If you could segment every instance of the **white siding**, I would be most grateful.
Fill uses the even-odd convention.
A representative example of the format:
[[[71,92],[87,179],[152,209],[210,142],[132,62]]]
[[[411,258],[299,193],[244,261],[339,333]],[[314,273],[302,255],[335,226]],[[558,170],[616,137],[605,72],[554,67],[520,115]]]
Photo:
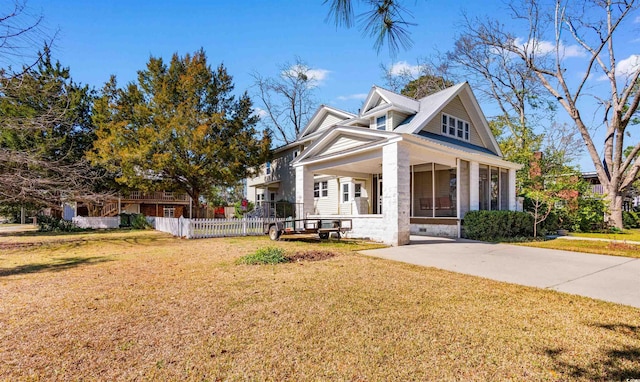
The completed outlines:
[[[341,136],[329,144],[327,148],[318,155],[325,155],[334,153],[338,152],[352,148],[358,147],[364,144],[369,143],[373,140],[369,139],[365,139],[348,136]]]
[[[339,198],[338,179],[334,178],[330,179],[325,179],[315,180],[315,182],[326,180],[328,183],[328,196],[326,197],[314,198],[314,209],[316,214],[329,215],[333,215],[338,214],[338,204]]]
[[[402,122],[409,116],[409,114],[403,113],[396,111],[391,111],[390,113],[389,111],[390,120],[388,123],[388,130],[393,130]]]
[[[327,114],[320,124],[316,131],[321,131],[326,129],[342,121],[342,118],[340,118],[332,114]]]
[[[483,143],[477,131],[476,126],[471,123],[471,119],[458,95],[448,104],[443,108],[442,112],[432,119],[423,129],[425,131],[440,135],[442,134],[442,113],[461,119],[470,123],[470,143],[482,147],[486,147]]]

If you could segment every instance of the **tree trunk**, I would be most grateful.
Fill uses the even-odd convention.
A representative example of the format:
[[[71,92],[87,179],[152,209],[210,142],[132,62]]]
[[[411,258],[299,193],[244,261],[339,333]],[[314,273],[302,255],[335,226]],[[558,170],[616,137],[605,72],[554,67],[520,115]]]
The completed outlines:
[[[192,218],[200,218],[201,216],[201,210],[199,202],[199,192],[193,191],[192,190],[192,195],[189,195],[192,197],[193,209],[193,216],[190,217]]]
[[[609,203],[609,212],[607,218],[607,222],[608,226],[623,229],[622,207],[623,203],[623,196],[616,190],[609,190],[609,195],[607,199]]]

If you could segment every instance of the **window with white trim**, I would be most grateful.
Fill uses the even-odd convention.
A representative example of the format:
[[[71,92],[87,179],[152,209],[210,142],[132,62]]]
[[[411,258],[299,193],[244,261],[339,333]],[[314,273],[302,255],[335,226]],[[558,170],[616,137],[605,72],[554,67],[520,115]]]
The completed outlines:
[[[164,217],[167,218],[174,218],[175,216],[175,208],[173,207],[164,207],[163,212]]]
[[[376,120],[376,129],[379,130],[386,130],[386,115],[385,115],[378,117]]]
[[[470,126],[469,122],[465,121],[449,115],[442,114],[442,134],[448,136],[458,139],[466,141],[470,141]]]
[[[345,203],[349,201],[349,189],[350,184],[348,183],[344,183],[342,186],[342,192],[343,196],[342,198],[342,202]]]
[[[358,198],[362,196],[362,184],[360,183],[355,183],[354,186],[354,198]]]
[[[328,197],[328,181],[323,181],[321,182],[315,182],[314,185],[314,198],[327,197]]]
[[[269,161],[270,162],[266,162],[266,175],[270,175],[271,173],[271,162]]]

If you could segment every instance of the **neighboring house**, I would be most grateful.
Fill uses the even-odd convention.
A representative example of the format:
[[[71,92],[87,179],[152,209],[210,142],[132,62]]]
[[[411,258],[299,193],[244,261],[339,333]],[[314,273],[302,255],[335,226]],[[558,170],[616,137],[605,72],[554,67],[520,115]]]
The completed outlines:
[[[192,200],[189,196],[185,194],[165,191],[149,192],[132,191],[125,195],[110,200],[100,205],[91,205],[80,203],[70,203],[65,205],[63,209],[63,218],[70,221],[73,216],[100,216],[104,217],[115,216],[121,213],[139,213],[146,216],[159,217],[188,217],[192,216],[193,205]]]
[[[606,191],[600,181],[596,172],[582,172],[582,178],[590,185],[592,194],[595,196],[599,196],[603,197],[606,193]],[[633,186],[630,191],[624,196],[623,205],[623,210],[628,211],[632,210],[636,207],[640,206],[640,193]]]
[[[470,210],[516,210],[515,173],[522,166],[505,160],[469,85],[465,82],[418,100],[403,96],[376,86],[372,87],[358,115],[321,105],[295,142],[274,150],[274,160],[262,166],[259,176],[247,180],[247,198],[254,202],[287,200],[296,203],[308,218],[352,218],[351,237],[371,238],[393,245],[408,244],[410,234],[434,235],[459,237],[462,217]]]

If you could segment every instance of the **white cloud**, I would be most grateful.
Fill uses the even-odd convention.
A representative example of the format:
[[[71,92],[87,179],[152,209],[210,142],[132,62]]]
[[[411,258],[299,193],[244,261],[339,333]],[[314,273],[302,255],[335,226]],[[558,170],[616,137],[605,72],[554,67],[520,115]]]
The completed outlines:
[[[522,38],[516,38],[513,44],[524,50],[530,51],[531,49],[535,48],[535,53],[541,55],[546,55],[555,52],[556,46],[554,42],[542,40],[530,40],[527,44]],[[565,45],[560,41],[559,52],[563,58],[580,57],[585,57],[586,53],[584,49],[578,45]]]
[[[353,100],[365,100],[368,94],[366,93],[356,93],[358,94],[354,94],[343,96],[338,96],[337,99],[342,101]]]
[[[634,19],[634,23],[640,23],[640,16],[638,16]]]
[[[265,118],[268,114],[265,110],[258,107],[255,107],[253,113],[253,114],[257,116],[261,119]]]
[[[287,71],[282,74],[286,76],[296,77],[300,73],[305,73],[311,81],[312,86],[318,86],[322,84],[327,77],[330,71],[325,69],[314,69],[303,66],[296,65],[292,67]]]
[[[414,77],[418,76],[421,70],[421,65],[411,65],[404,61],[400,61],[393,64],[389,70],[391,74],[396,76],[401,75],[409,74]]]
[[[616,65],[616,76],[618,80],[628,77],[634,74],[636,70],[640,67],[640,55],[632,55],[627,58],[619,61]],[[603,74],[596,79],[599,81],[605,81],[609,80],[608,76]]]
[[[631,75],[637,71],[640,66],[640,55],[634,54],[629,57],[618,62],[616,66],[616,73],[619,75],[623,75],[627,76]]]

